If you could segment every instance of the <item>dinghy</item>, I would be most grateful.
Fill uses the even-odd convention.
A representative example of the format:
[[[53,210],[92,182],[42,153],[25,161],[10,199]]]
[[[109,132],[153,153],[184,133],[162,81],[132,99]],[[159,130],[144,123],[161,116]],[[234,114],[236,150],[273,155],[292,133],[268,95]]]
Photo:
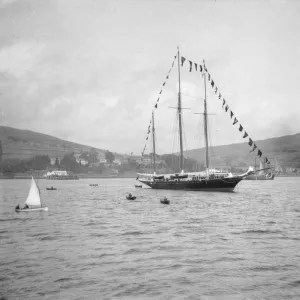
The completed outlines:
[[[46,190],[57,190],[57,188],[54,188],[53,186],[49,188],[46,188]]]
[[[135,188],[142,188],[142,185],[135,185]]]
[[[169,200],[165,197],[159,201],[163,204],[170,204],[170,200]]]
[[[136,198],[136,196],[133,196],[130,192],[126,197],[126,199],[131,200],[135,200]]]
[[[40,195],[40,191],[38,187],[34,178],[32,177],[31,185],[29,193],[27,198],[25,202],[25,207],[21,208],[19,204],[16,206],[15,211],[18,212],[22,212],[41,211],[47,211],[48,209],[48,207],[43,207],[42,204]]]

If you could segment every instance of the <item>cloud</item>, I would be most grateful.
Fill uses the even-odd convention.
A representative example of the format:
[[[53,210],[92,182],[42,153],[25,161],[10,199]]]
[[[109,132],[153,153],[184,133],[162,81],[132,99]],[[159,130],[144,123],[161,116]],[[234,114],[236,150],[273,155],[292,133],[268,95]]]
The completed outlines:
[[[0,99],[7,123],[11,126],[35,130],[91,145],[122,152],[141,151],[153,109],[178,45],[183,56],[198,63],[205,59],[211,75],[237,117],[253,137],[258,139],[279,133],[298,130],[296,123],[283,129],[275,124],[288,121],[293,112],[299,113],[300,108],[297,102],[300,64],[299,55],[299,19],[297,13],[298,5],[294,3],[264,4],[229,2],[225,4],[216,2],[168,1],[161,3],[150,1],[139,2],[129,0],[125,2],[63,0],[51,1],[18,1],[2,1],[0,5],[7,5],[0,13],[0,88],[1,92]],[[188,147],[194,148],[199,146],[199,140],[193,137],[202,136],[198,124],[202,117],[192,112],[203,112],[204,86],[200,73],[189,72],[189,63],[181,70],[183,107],[191,107],[192,111],[184,110],[184,122]],[[155,114],[157,130],[157,148],[160,153],[171,151],[176,123],[176,110],[167,107],[177,105],[177,70],[175,66],[161,96]],[[218,143],[229,143],[241,138],[240,132],[232,126],[232,121],[221,109],[222,105],[208,84],[207,91],[209,112],[217,115],[208,117],[212,133],[219,127]]]
[[[21,0],[1,0],[0,3],[0,7],[4,7],[9,5],[15,2],[19,1]]]
[[[21,42],[1,48],[0,51],[0,72],[7,73],[16,77],[20,77],[25,75],[33,69],[39,62],[44,48],[42,44],[34,41],[21,41]]]

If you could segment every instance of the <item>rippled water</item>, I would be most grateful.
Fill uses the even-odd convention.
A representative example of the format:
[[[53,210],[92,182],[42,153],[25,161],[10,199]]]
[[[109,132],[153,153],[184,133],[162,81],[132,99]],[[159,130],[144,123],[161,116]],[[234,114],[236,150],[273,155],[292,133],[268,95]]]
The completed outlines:
[[[231,299],[300,299],[300,178],[277,178],[273,181],[243,181],[239,185],[236,193],[192,192],[188,191],[157,191],[146,188],[134,189],[135,179],[90,179],[75,181],[39,181],[44,203],[49,207],[49,212],[15,213],[14,208],[17,203],[24,203],[30,184],[30,180],[0,180],[0,299]],[[170,206],[160,204],[159,199],[166,195],[171,201]],[[125,200],[126,191],[139,197],[134,201]],[[48,185],[56,185],[58,191],[45,191]],[[98,183],[99,187],[90,187],[89,183]]]

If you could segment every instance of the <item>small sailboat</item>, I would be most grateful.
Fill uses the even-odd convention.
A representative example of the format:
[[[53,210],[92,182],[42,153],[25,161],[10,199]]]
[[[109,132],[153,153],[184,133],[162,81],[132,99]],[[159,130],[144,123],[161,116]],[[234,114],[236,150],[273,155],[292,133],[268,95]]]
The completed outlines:
[[[40,211],[47,211],[48,209],[48,207],[43,207],[42,204],[40,195],[40,191],[38,187],[34,178],[35,177],[32,177],[30,190],[27,198],[25,202],[25,203],[24,207],[20,207],[20,205],[18,204],[15,209],[16,212],[21,212]]]

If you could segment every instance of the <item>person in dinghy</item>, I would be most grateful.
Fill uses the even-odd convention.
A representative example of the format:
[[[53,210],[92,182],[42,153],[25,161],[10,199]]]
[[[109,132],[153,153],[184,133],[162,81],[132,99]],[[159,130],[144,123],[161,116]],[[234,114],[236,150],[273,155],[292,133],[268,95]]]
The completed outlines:
[[[40,191],[38,187],[34,178],[32,177],[31,185],[29,193],[27,198],[23,207],[22,206],[21,208],[19,203],[15,208],[15,211],[17,212],[21,212],[40,211],[47,211],[48,209],[48,207],[42,206],[41,196],[40,195]]]

